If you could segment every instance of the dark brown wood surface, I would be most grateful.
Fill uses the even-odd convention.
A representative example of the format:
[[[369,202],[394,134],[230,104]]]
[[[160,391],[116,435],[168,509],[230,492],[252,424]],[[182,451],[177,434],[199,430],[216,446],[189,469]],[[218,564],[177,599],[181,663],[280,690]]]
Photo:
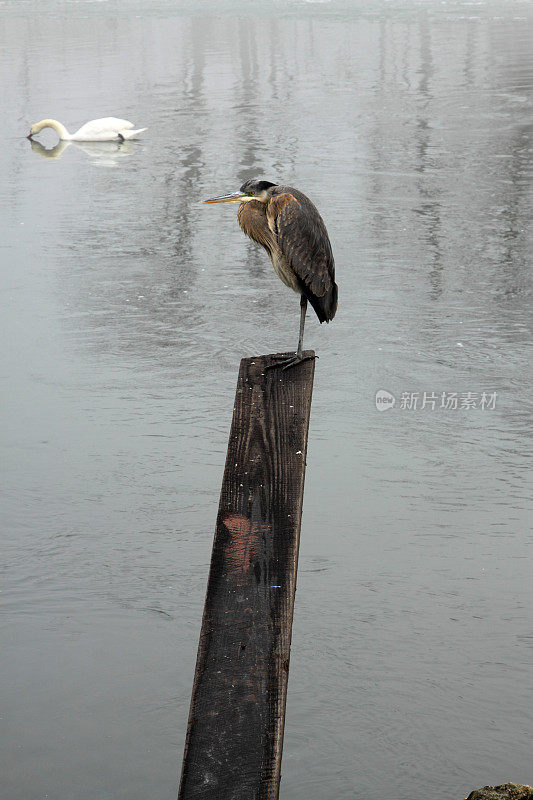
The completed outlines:
[[[312,359],[283,372],[278,368],[264,371],[273,360],[271,356],[261,356],[241,362],[215,535],[194,681],[179,796],[179,800],[274,800],[278,797],[300,528],[314,364]]]

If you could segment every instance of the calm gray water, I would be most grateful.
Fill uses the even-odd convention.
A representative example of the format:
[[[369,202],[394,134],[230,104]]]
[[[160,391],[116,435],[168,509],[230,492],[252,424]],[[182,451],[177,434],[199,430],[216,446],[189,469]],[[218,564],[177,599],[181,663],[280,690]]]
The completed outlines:
[[[282,780],[283,800],[445,800],[464,797],[475,786],[512,780],[532,783],[533,627],[531,472],[532,386],[529,275],[533,61],[529,30],[532,6],[526,2],[373,2],[108,0],[0,2],[2,125],[0,173],[3,346],[3,678],[2,797],[8,800],[163,800],[176,795],[202,609],[239,358],[296,346],[299,300],[278,281],[266,257],[238,231],[234,206],[201,206],[200,199],[235,189],[252,175],[295,185],[311,196],[326,220],[336,259],[341,302],[334,324],[320,327],[310,314],[305,344],[318,352],[311,427]],[[91,118],[116,114],[149,129],[141,140],[121,146],[69,146],[62,152],[32,146],[24,137],[31,123],[51,115],[73,130]],[[382,388],[396,397],[394,408],[377,411],[374,396]],[[39,138],[50,149],[56,139],[49,131]]]

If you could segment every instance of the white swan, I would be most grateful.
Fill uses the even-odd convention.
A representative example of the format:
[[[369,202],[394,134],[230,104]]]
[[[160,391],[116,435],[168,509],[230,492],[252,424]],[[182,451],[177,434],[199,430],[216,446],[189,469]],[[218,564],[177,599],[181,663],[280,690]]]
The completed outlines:
[[[52,128],[58,133],[60,140],[73,141],[122,141],[136,137],[148,128],[133,130],[134,126],[131,122],[116,118],[110,117],[90,121],[71,135],[60,122],[52,119],[45,119],[32,125],[27,138],[31,138],[45,128]]]

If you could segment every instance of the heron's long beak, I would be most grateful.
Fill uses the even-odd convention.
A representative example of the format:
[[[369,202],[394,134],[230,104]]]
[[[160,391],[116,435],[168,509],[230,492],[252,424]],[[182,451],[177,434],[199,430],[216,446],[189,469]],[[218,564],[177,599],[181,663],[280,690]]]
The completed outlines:
[[[214,203],[231,202],[245,202],[254,199],[253,197],[239,191],[228,194],[204,200],[203,203],[206,204]]]

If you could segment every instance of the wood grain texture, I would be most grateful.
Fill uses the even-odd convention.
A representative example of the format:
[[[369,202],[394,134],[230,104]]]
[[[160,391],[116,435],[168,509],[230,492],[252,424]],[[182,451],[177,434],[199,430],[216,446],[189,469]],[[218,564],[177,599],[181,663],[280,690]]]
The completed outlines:
[[[241,362],[215,535],[194,682],[179,795],[179,800],[273,800],[278,799],[286,698],[309,419],[314,371],[314,359],[282,372],[279,368],[264,371],[273,360],[271,356],[261,356]]]

